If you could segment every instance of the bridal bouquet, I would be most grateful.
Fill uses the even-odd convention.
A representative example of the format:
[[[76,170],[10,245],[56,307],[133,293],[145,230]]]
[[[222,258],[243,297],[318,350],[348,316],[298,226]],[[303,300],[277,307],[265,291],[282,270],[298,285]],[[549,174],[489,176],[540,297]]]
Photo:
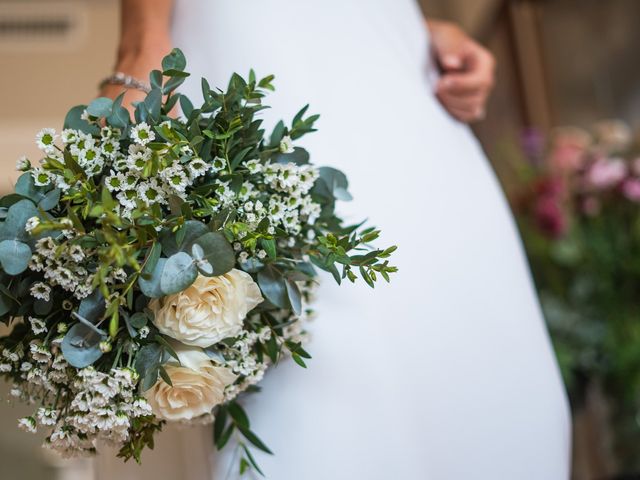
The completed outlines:
[[[527,190],[516,203],[526,244],[560,362],[574,405],[582,403],[590,386],[595,382],[602,387],[610,402],[616,445],[621,458],[631,459],[630,467],[638,468],[640,429],[637,420],[640,410],[640,313],[638,306],[640,287],[640,149],[629,127],[619,121],[604,121],[589,131],[570,127],[558,130],[553,136],[529,151],[532,164]]]
[[[135,106],[135,123],[122,105],[122,99],[99,98],[69,111],[61,133],[44,128],[35,138],[44,156],[36,167],[23,157],[17,164],[22,173],[12,193],[0,199],[0,319],[10,327],[10,335],[0,339],[0,373],[13,384],[12,396],[38,405],[33,415],[19,420],[19,426],[28,432],[46,431],[46,446],[66,456],[94,453],[101,442],[117,446],[123,459],[137,459],[165,421],[215,422],[215,444],[222,449],[235,432],[241,445],[240,469],[257,468],[247,445],[270,451],[250,428],[250,421],[237,400],[239,394],[255,390],[266,369],[287,355],[302,367],[310,356],[303,346],[305,320],[318,269],[330,272],[336,281],[361,279],[370,285],[396,271],[387,260],[396,247],[381,250],[368,246],[380,236],[376,229],[345,225],[335,212],[336,200],[350,200],[346,176],[336,169],[311,165],[308,152],[293,143],[313,129],[317,116],[307,116],[305,106],[288,125],[280,121],[267,138],[257,115],[273,78],[232,76],[226,92],[214,90],[202,79],[203,104],[196,109],[190,99],[174,90],[187,78],[185,57],[176,49],[162,61],[162,70],[150,73],[151,92]],[[169,113],[179,105],[184,116],[176,118]]]

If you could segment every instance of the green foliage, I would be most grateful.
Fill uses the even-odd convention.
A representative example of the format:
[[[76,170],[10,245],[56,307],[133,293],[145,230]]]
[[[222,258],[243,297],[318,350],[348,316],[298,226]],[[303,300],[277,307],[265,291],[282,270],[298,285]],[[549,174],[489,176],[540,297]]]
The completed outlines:
[[[9,324],[14,317],[35,318],[45,327],[38,334],[23,323],[0,341],[0,347],[29,348],[31,341],[55,353],[59,342],[64,359],[77,370],[91,365],[101,373],[116,368],[135,368],[137,387],[143,392],[159,382],[171,383],[167,362],[180,362],[173,345],[155,327],[151,301],[186,290],[199,276],[218,277],[238,268],[253,277],[266,300],[246,316],[239,338],[227,338],[205,350],[215,364],[224,366],[239,342],[252,340],[250,348],[257,361],[277,363],[287,354],[302,368],[311,357],[302,346],[303,331],[291,333],[309,311],[310,292],[318,273],[314,266],[331,273],[336,281],[361,279],[371,286],[397,270],[388,261],[395,248],[377,249],[369,245],[379,237],[379,230],[345,225],[335,213],[336,202],[351,199],[345,174],[332,167],[315,168],[306,149],[291,143],[314,130],[318,115],[307,115],[308,105],[301,109],[288,124],[280,121],[268,136],[259,115],[264,108],[263,99],[273,88],[273,75],[258,79],[252,70],[246,79],[235,73],[224,90],[213,88],[203,78],[200,104],[176,91],[188,76],[183,52],[175,48],[149,76],[151,92],[134,106],[133,120],[123,105],[123,94],[114,100],[99,97],[85,106],[74,107],[65,117],[62,146],[49,142],[53,134],[44,130],[43,157],[38,167],[25,166],[13,193],[0,200],[0,320]],[[248,447],[272,453],[252,430],[246,413],[234,399],[218,407],[214,431],[216,447],[221,448],[237,433],[241,450],[240,469],[261,472]],[[130,436],[118,456],[139,461],[142,449],[153,446],[153,436],[163,424],[152,416],[131,418]],[[249,393],[248,374],[239,375],[233,387]],[[62,401],[69,401],[69,389],[61,388]],[[177,119],[172,113],[178,106],[183,112]],[[24,381],[12,373],[14,381]]]
[[[620,464],[630,469],[640,468],[638,449],[640,427],[637,421],[640,408],[640,306],[638,302],[640,271],[640,209],[636,199],[629,197],[626,192],[627,181],[635,181],[638,173],[632,161],[636,157],[637,147],[615,148],[587,135],[589,141],[571,146],[581,168],[559,168],[553,164],[554,152],[562,138],[553,139],[547,146],[549,160],[525,172],[529,180],[524,191],[515,200],[520,227],[564,379],[574,408],[578,410],[584,403],[590,386],[601,384],[610,403],[616,453]],[[619,179],[608,184],[591,183],[593,169],[606,168],[620,160],[623,174]],[[549,201],[555,208],[549,211]]]

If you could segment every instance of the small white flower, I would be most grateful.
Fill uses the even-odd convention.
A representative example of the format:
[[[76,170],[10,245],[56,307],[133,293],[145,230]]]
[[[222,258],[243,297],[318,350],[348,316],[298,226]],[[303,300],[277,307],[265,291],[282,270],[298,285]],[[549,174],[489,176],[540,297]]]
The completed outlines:
[[[48,362],[51,358],[51,354],[47,348],[43,345],[35,343],[30,343],[30,353],[32,358],[38,362],[43,363]],[[34,322],[46,330],[45,324],[42,320],[31,317],[28,317],[33,329]]]
[[[61,136],[62,142],[66,145],[68,145],[77,141],[79,137],[79,133],[77,130],[71,129],[65,129],[61,132]]]
[[[211,169],[214,172],[218,172],[222,170],[226,167],[227,163],[226,159],[225,159],[221,157],[215,157],[212,162]]]
[[[145,145],[155,139],[155,134],[147,123],[143,122],[132,128],[131,133],[131,137],[137,144],[141,145]]]
[[[36,411],[36,416],[40,424],[46,426],[52,426],[56,424],[58,417],[57,413],[54,409],[50,408],[41,407]]]
[[[167,185],[170,188],[178,192],[184,192],[189,183],[189,179],[187,174],[179,164],[174,164],[172,167],[164,169],[160,174],[161,177]]]
[[[18,398],[22,396],[22,391],[21,389],[17,387],[13,387],[10,391],[10,395],[15,398]]]
[[[43,150],[45,152],[49,152],[55,150],[55,145],[54,143],[57,136],[55,130],[50,128],[45,128],[40,131],[36,136],[36,143],[39,149]]]
[[[257,253],[257,257],[260,259],[264,259],[267,255],[267,252],[264,250],[259,250]]]
[[[82,262],[85,258],[86,257],[84,251],[80,245],[74,244],[69,247],[67,254],[73,261],[78,263]]]
[[[262,343],[264,343],[270,339],[272,335],[271,329],[267,327],[263,327],[258,333],[258,340]]]
[[[205,174],[209,168],[209,165],[200,158],[195,158],[188,164],[188,168],[192,178],[196,178]]]
[[[146,339],[150,332],[150,328],[147,326],[142,326],[144,327],[140,328],[139,332],[138,332],[141,339]]]
[[[82,166],[92,165],[95,162],[101,159],[101,152],[97,146],[90,146],[81,151],[78,157],[78,163]]]
[[[40,168],[36,168],[31,171],[31,174],[34,180],[34,184],[37,186],[46,186],[50,184],[54,176],[48,171]]]
[[[37,282],[32,285],[30,291],[32,296],[35,298],[44,300],[48,302],[50,298],[51,287],[46,284],[42,282]]]
[[[12,365],[8,363],[0,363],[0,373],[7,373],[12,371]]]
[[[109,126],[105,126],[101,128],[100,133],[101,138],[106,139],[110,138],[113,136],[114,132],[113,128]]]
[[[3,357],[7,359],[11,362],[16,362],[19,360],[20,356],[16,352],[12,352],[9,350],[5,348],[2,353]]]
[[[164,195],[162,189],[158,185],[154,179],[150,180],[152,181],[140,183],[137,192],[137,194],[139,197],[145,204],[150,205],[154,203],[160,202],[164,199]]]
[[[246,162],[245,163],[246,168],[248,169],[251,174],[256,174],[261,172],[263,167],[259,159],[254,159]]]
[[[115,158],[119,152],[120,148],[120,144],[117,140],[113,138],[108,138],[110,139],[105,140],[102,144],[101,152],[106,156],[111,159]]]
[[[29,433],[36,433],[37,431],[37,424],[35,418],[34,418],[30,416],[19,419],[18,423],[18,426],[20,429]]]
[[[40,221],[39,217],[35,216],[28,219],[25,225],[25,231],[30,232],[34,230],[40,223]]]
[[[31,169],[31,164],[29,160],[26,156],[22,156],[17,160],[16,165],[16,170],[19,171],[27,171]]]
[[[281,141],[280,144],[280,152],[283,153],[290,153],[294,152],[294,149],[291,137],[289,136],[284,136]]]

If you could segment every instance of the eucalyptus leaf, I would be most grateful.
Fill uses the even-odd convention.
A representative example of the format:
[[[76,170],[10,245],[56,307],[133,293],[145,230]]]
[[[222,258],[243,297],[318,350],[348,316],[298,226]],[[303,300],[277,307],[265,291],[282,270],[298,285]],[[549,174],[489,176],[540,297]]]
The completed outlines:
[[[84,133],[92,135],[98,135],[100,132],[99,128],[95,125],[88,122],[81,117],[87,107],[84,105],[78,105],[80,106],[73,107],[67,114],[64,121],[64,129],[73,129],[82,131]]]
[[[164,295],[170,295],[185,290],[194,282],[198,275],[198,271],[194,262],[190,255],[184,252],[178,252],[167,259],[166,263],[162,272],[160,280],[160,287]]]
[[[153,88],[147,95],[144,101],[144,105],[148,113],[150,119],[155,122],[159,121],[161,112],[162,98],[162,91],[157,88]]]
[[[14,240],[26,241],[30,240],[30,234],[24,230],[27,220],[38,215],[38,211],[32,201],[24,199],[14,204],[8,210],[6,219],[0,226],[0,241],[5,240]]]
[[[150,388],[156,383],[158,375],[158,371],[162,357],[163,349],[161,346],[155,343],[150,343],[150,344],[143,346],[138,352],[135,359],[134,367],[135,369],[142,379],[141,386],[143,391],[147,390]]]
[[[293,152],[289,153],[281,153],[276,156],[275,161],[282,164],[293,163],[297,165],[305,165],[309,163],[310,156],[307,150],[303,148],[299,147],[295,147]]]
[[[142,312],[135,312],[129,319],[130,322],[133,327],[138,329],[142,328],[147,324],[148,320],[148,319],[147,315]]]
[[[186,59],[182,51],[178,48],[174,48],[168,55],[164,57],[162,61],[162,67],[164,72],[172,70],[183,71],[186,67]]]
[[[302,314],[302,301],[300,289],[294,281],[287,279],[285,283],[290,304],[294,312],[298,316]]]
[[[103,295],[99,289],[95,289],[92,293],[81,301],[78,310],[78,315],[79,315],[90,322],[94,323],[103,318],[106,308],[106,303]]]
[[[57,206],[59,202],[61,194],[61,190],[59,188],[55,188],[44,195],[38,203],[38,207],[43,210],[46,211],[50,210]]]
[[[257,276],[258,280],[258,284],[265,297],[275,306],[286,309],[291,308],[286,283],[284,277],[275,268],[268,266],[260,271]]]
[[[164,296],[160,283],[162,275],[167,259],[165,258],[160,258],[156,263],[156,265],[152,272],[140,276],[138,280],[138,284],[143,294],[151,298],[158,298]]]
[[[105,97],[100,97],[95,99],[90,103],[86,109],[89,115],[100,118],[109,116],[111,113],[113,104],[113,100],[109,98]]]
[[[160,239],[162,246],[162,250],[166,256],[170,256],[180,252],[191,252],[191,249],[195,240],[209,232],[208,227],[200,221],[190,220],[185,222],[181,228],[182,232],[182,238],[180,242],[177,241],[177,232],[175,233],[168,229],[164,229],[160,235]]]
[[[199,248],[198,252],[200,256],[197,261],[210,265],[211,268],[200,268],[201,273],[208,276],[217,276],[225,274],[235,266],[235,253],[231,245],[226,238],[221,232],[210,232],[196,239],[193,246]]]
[[[114,100],[112,107],[111,112],[107,119],[108,123],[112,126],[123,129],[127,128],[130,122],[130,117],[129,112],[126,108],[122,106],[122,102],[125,94],[125,91]]]
[[[319,170],[319,177],[316,183],[320,194],[324,196],[330,196],[338,200],[348,201],[352,200],[352,197],[348,191],[348,181],[344,173],[337,169],[330,167],[321,167]]]
[[[103,353],[100,349],[99,344],[106,337],[99,334],[87,326],[81,323],[77,323],[70,328],[63,339],[61,346],[62,352],[64,357],[71,366],[78,368],[83,368],[92,364],[100,358]]]
[[[18,275],[27,269],[32,253],[30,247],[26,244],[17,240],[4,240],[0,242],[0,263],[4,272],[10,275]]]

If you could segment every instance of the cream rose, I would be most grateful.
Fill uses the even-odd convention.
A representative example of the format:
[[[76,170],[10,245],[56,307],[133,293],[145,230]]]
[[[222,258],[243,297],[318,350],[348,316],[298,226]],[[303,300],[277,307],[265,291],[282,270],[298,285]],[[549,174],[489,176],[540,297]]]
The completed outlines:
[[[173,346],[180,360],[181,365],[171,362],[164,365],[173,385],[171,386],[161,379],[150,389],[145,392],[145,396],[156,416],[169,421],[189,420],[211,412],[214,407],[223,401],[225,387],[233,383],[237,377],[228,368],[215,366],[204,352],[198,348],[183,346],[179,347]]]
[[[223,275],[214,277],[198,276],[194,283],[182,292],[151,301],[148,306],[155,314],[154,323],[160,332],[186,344],[206,348],[226,338],[236,336],[242,331],[242,323],[248,312],[263,301],[259,287],[246,272],[234,269]]]

